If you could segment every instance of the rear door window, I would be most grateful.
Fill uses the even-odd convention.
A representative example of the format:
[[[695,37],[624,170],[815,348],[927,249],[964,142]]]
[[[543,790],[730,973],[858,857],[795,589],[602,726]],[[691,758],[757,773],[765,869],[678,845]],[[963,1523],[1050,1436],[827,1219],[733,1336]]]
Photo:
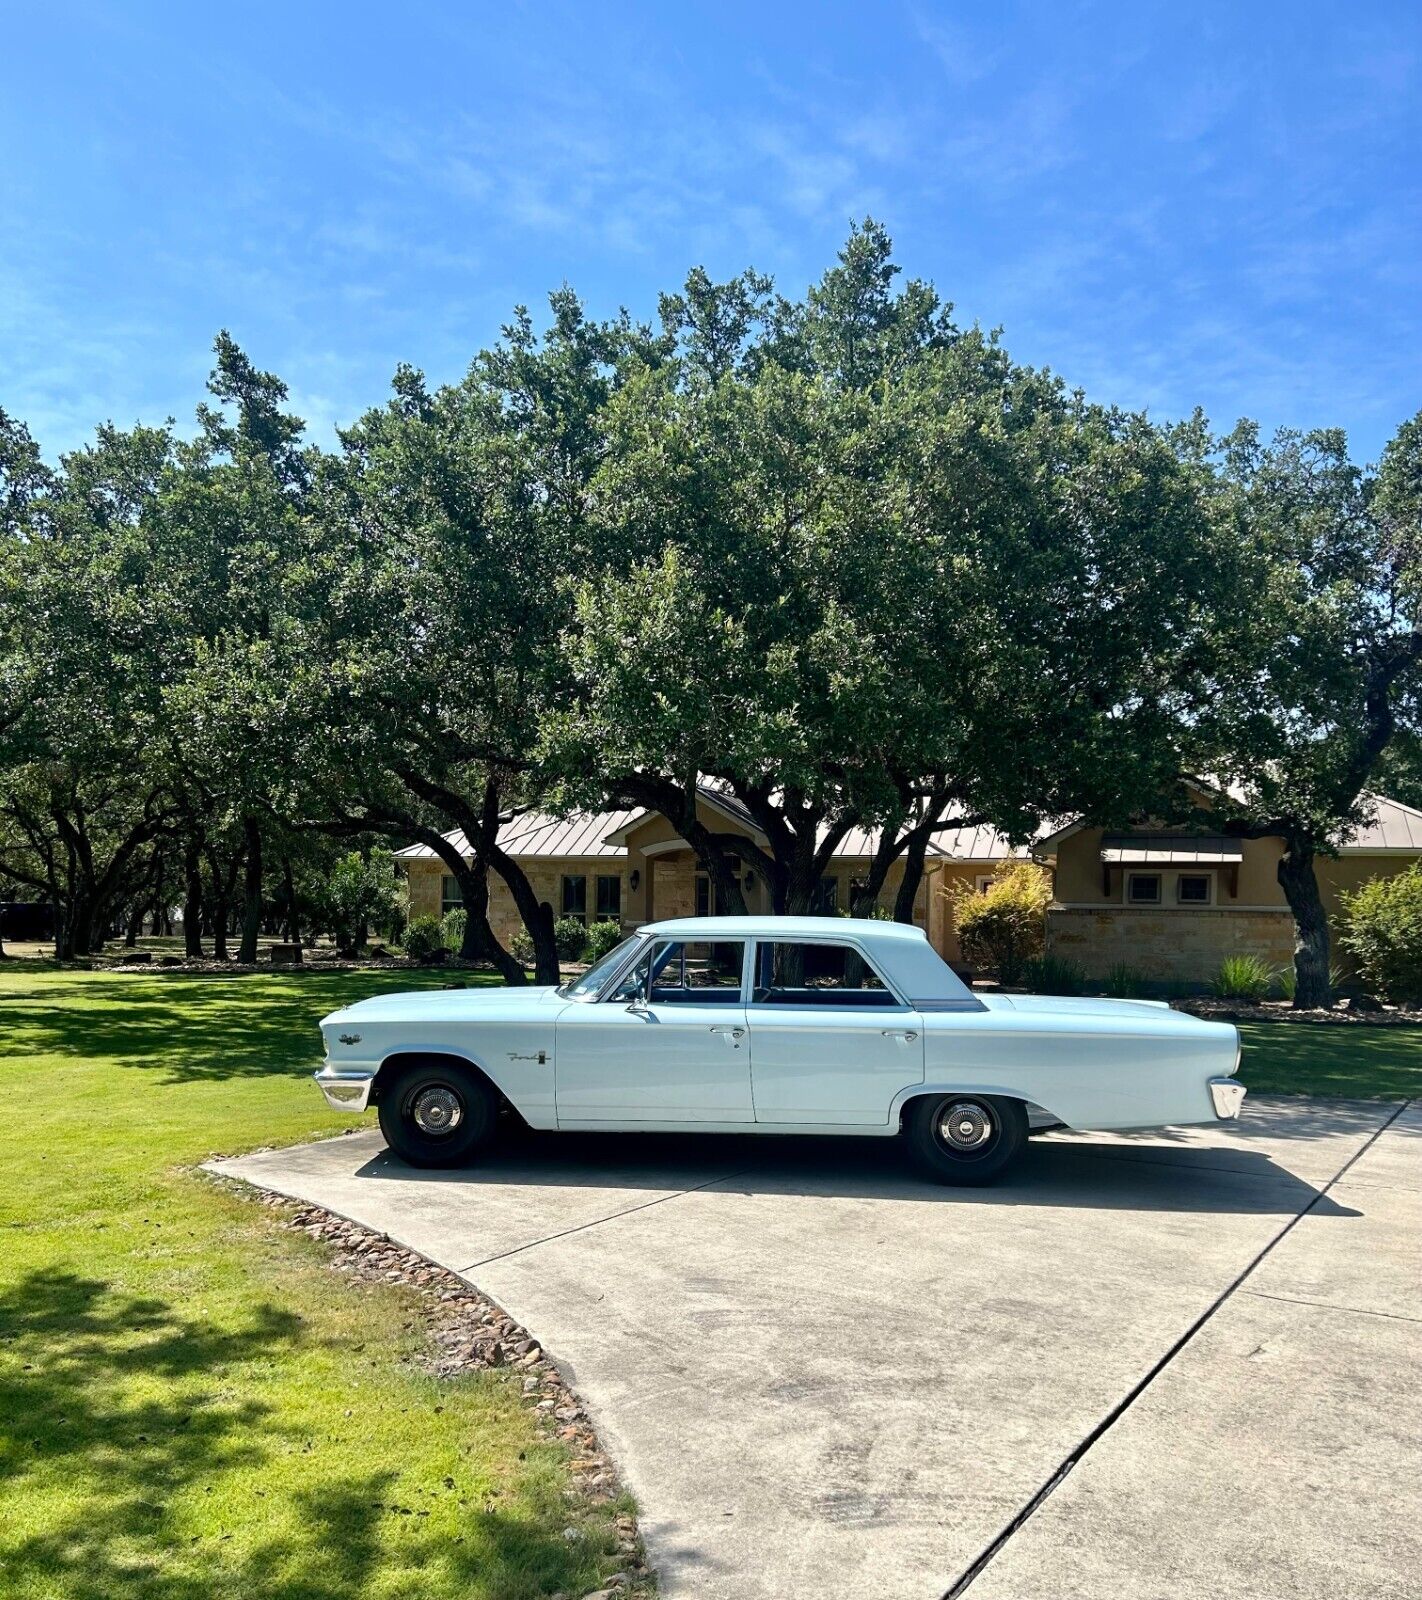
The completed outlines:
[[[815,1006],[829,1008],[856,1007],[897,1007],[900,1003],[866,956],[851,946],[803,941],[757,943],[752,1003],[767,1006]]]

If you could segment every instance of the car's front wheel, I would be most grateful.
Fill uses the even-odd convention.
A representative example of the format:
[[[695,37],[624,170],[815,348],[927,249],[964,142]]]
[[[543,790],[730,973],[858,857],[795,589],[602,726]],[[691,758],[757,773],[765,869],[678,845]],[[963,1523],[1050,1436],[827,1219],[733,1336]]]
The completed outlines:
[[[1000,1097],[966,1093],[923,1097],[912,1104],[905,1119],[904,1135],[920,1166],[939,1183],[975,1186],[992,1181],[1014,1162],[1026,1146],[1029,1122],[1022,1102]]]
[[[451,1064],[434,1061],[405,1067],[381,1093],[378,1108],[379,1124],[390,1148],[411,1165],[429,1168],[451,1167],[461,1164],[494,1135],[498,1109],[496,1096],[483,1080]]]

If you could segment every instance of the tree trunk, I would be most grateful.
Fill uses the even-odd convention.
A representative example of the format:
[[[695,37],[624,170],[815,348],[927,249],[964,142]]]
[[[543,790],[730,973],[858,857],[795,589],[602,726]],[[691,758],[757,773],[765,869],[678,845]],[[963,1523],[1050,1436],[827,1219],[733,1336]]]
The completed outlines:
[[[66,909],[66,955],[60,959],[72,959],[89,955],[93,950],[95,934],[95,909],[86,891],[76,891]]]
[[[913,831],[904,854],[904,871],[896,894],[894,920],[909,925],[914,925],[914,910],[918,892],[923,880],[926,853],[933,829],[926,823]]]
[[[1315,872],[1315,855],[1312,845],[1304,839],[1289,839],[1277,869],[1277,877],[1293,914],[1295,926],[1294,965],[1296,980],[1293,1004],[1295,1010],[1325,1008],[1331,1003],[1329,927]]]
[[[200,850],[196,840],[189,838],[184,845],[183,865],[185,894],[183,916],[185,955],[191,959],[201,959],[204,954],[201,937],[202,931],[202,909],[203,893]]]
[[[227,941],[229,926],[232,884],[235,877],[235,864],[224,876],[215,851],[209,855],[213,907],[212,926],[214,959],[226,961],[229,955]]]
[[[141,931],[145,912],[145,905],[140,901],[132,910],[128,920],[124,942],[125,948],[130,949],[136,948],[138,938]]]
[[[530,881],[516,861],[496,845],[488,853],[489,862],[508,887],[533,944],[535,956],[535,984],[556,986],[562,981],[554,931],[554,913],[550,903],[539,901]]]
[[[256,819],[250,816],[244,819],[244,834],[247,847],[245,865],[243,919],[238,958],[242,964],[256,964],[261,919],[263,869],[261,832]]]
[[[300,940],[299,918],[293,872],[290,857],[286,855],[283,859],[283,895],[285,904],[284,929],[284,936],[287,942],[298,944]]]
[[[902,852],[890,830],[886,828],[881,835],[875,854],[871,859],[869,872],[866,878],[852,888],[850,908],[851,917],[868,919],[876,909],[893,863]]]

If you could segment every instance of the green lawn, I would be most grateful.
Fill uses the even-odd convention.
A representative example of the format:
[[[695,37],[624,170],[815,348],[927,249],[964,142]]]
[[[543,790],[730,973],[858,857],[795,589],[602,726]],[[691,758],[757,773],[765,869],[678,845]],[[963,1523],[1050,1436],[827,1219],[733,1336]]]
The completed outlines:
[[[1259,1092],[1402,1099],[1422,1093],[1422,1026],[1372,1026],[1344,1023],[1240,1023],[1244,1049],[1240,1075],[1248,1087]]]
[[[515,1384],[493,1373],[436,1381],[413,1364],[422,1334],[413,1301],[396,1289],[358,1286],[322,1266],[319,1248],[190,1168],[208,1155],[332,1134],[357,1121],[328,1113],[307,1076],[320,1059],[315,1020],[338,1005],[384,989],[440,983],[443,973],[379,972],[234,977],[59,972],[29,961],[0,964],[0,1052],[7,1101],[0,1191],[0,1596],[76,1600],[348,1600],[584,1594],[615,1566],[611,1511],[569,1511],[566,1457],[539,1434]]]

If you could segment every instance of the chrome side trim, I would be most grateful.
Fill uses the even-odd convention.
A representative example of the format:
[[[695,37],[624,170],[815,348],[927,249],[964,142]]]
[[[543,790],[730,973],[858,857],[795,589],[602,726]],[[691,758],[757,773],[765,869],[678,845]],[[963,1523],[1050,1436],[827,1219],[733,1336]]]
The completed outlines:
[[[368,1107],[375,1072],[367,1069],[338,1069],[326,1066],[313,1074],[314,1080],[320,1088],[329,1106],[338,1111],[365,1111]]]
[[[1229,1120],[1237,1117],[1247,1092],[1246,1087],[1237,1080],[1229,1077],[1217,1077],[1209,1080],[1209,1089],[1216,1116],[1222,1120]]]

